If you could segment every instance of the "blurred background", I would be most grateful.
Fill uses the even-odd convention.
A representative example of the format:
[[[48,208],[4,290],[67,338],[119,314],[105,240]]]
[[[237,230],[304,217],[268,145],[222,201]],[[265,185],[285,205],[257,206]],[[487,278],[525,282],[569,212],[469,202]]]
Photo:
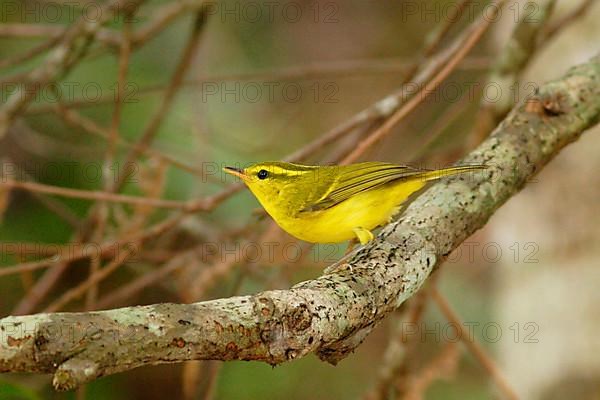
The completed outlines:
[[[261,212],[255,199],[220,168],[289,157],[303,163],[333,163],[345,159],[384,119],[375,117],[343,129],[356,114],[404,87],[399,100],[406,102],[420,85],[423,71],[461,39],[461,33],[493,10],[488,1],[431,0],[349,1],[147,1],[109,13],[105,3],[91,1],[1,0],[0,55],[2,106],[0,141],[0,294],[0,316],[48,311],[78,311],[167,302],[192,302],[280,288],[313,278],[344,253],[346,245],[309,246],[286,235]],[[597,207],[600,192],[598,132],[590,132],[570,146],[497,213],[484,228],[453,253],[424,289],[383,322],[353,354],[334,367],[311,356],[273,368],[259,363],[208,361],[146,367],[100,379],[72,393],[54,393],[49,375],[0,375],[0,399],[214,399],[345,399],[349,398],[448,399],[522,398],[527,399],[600,399],[600,295],[597,289],[600,234]],[[543,82],[562,76],[567,69],[598,54],[600,6],[596,1],[508,1],[470,52],[438,87],[378,142],[359,155],[361,160],[380,160],[434,168],[453,163],[484,139],[510,108]],[[47,57],[66,43],[64,30],[105,18],[104,24],[87,40],[84,35],[65,48],[68,56],[55,66]],[[113,193],[135,196],[143,201],[117,198]],[[474,351],[465,335],[479,343]]]

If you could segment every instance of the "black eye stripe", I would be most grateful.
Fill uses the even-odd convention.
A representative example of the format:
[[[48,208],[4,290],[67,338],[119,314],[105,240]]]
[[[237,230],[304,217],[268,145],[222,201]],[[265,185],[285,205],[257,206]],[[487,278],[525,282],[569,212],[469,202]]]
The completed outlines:
[[[257,173],[257,177],[262,180],[267,178],[269,174],[267,170],[263,169],[262,169]]]

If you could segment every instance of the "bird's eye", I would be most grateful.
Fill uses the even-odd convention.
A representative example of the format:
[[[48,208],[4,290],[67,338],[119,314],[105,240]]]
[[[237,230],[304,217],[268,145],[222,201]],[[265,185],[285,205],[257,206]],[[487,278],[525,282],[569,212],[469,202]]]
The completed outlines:
[[[257,173],[257,177],[261,180],[263,180],[267,178],[268,176],[268,171],[264,169],[262,169]]]

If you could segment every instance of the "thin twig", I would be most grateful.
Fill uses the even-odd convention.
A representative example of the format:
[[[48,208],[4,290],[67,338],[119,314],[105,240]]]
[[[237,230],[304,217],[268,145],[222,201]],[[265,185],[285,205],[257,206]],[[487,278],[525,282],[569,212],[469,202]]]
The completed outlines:
[[[168,3],[160,7],[152,13],[151,21],[134,33],[132,40],[132,45],[135,47],[139,47],[144,45],[151,39],[161,32],[172,22],[179,17],[185,15],[188,13],[205,13],[205,1],[201,0],[185,0],[181,1]]]
[[[418,106],[426,97],[426,95],[434,91],[450,74],[481,38],[488,28],[495,16],[486,15],[481,17],[476,21],[457,38],[447,51],[442,54],[433,64],[442,68],[438,71],[429,69],[422,74],[422,78],[417,77],[417,81],[427,83],[420,85],[420,90],[398,109],[385,121],[383,125],[358,144],[355,150],[342,160],[341,164],[348,164],[354,162],[360,157],[371,147],[390,133],[392,128]],[[506,3],[506,0],[500,0],[495,3],[496,7],[493,7],[494,14],[497,14],[502,6]]]
[[[387,392],[393,381],[401,382],[405,382],[410,370],[410,364],[414,353],[417,347],[417,335],[406,335],[405,326],[416,327],[424,316],[429,297],[429,288],[436,283],[432,281],[427,287],[419,292],[414,296],[405,304],[407,317],[406,319],[397,318],[396,324],[391,337],[386,347],[384,359],[379,368],[378,377],[376,384],[370,392],[366,394],[365,399],[370,400],[378,400],[387,398]],[[396,386],[400,395],[406,392],[404,385],[400,384]],[[433,275],[431,278],[436,279],[438,275]]]
[[[11,314],[17,315],[30,313],[33,309],[47,294],[65,271],[71,262],[90,257],[90,254],[82,250],[86,247],[80,247],[71,255],[65,259],[53,257],[34,262],[17,265],[0,269],[0,276],[27,271],[50,267],[41,278],[37,281],[35,286],[25,295],[14,309]],[[115,240],[110,240],[93,247],[97,249],[96,256],[103,256],[116,248],[120,248],[124,246],[136,244],[141,247],[145,241],[153,237],[160,235],[178,225],[185,214],[179,214],[160,222],[140,233],[138,233]]]
[[[432,288],[431,292],[431,296],[438,306],[440,310],[444,315],[448,322],[452,323],[454,328],[457,329],[457,333],[467,348],[473,355],[490,376],[500,391],[504,394],[506,398],[513,400],[517,400],[518,396],[512,387],[508,383],[493,360],[487,355],[481,345],[475,341],[475,339],[470,337],[469,333],[464,330],[464,325],[457,313],[452,308],[448,302],[439,292],[436,288]]]
[[[66,32],[66,28],[59,25],[24,23],[3,23],[0,27],[0,37],[38,38],[61,38]],[[118,46],[120,42],[119,36],[107,28],[101,28],[96,31],[95,39],[106,44],[113,46]]]
[[[106,192],[112,192],[111,168],[114,162],[117,144],[119,137],[119,130],[128,68],[131,51],[131,20],[134,10],[127,10],[130,12],[124,17],[123,34],[119,56],[119,64],[117,78],[117,88],[106,151],[103,166],[103,190]],[[100,241],[104,236],[106,226],[109,212],[109,204],[102,200],[99,204],[98,219],[96,230],[92,236],[95,240]],[[98,288],[97,284],[91,284],[89,288],[86,299],[86,310],[94,309],[98,293]],[[90,265],[90,276],[89,280],[92,280],[100,268],[101,261],[99,257],[92,257]]]
[[[410,384],[410,388],[403,398],[405,400],[421,400],[425,398],[424,394],[431,384],[436,380],[442,378],[447,378],[455,372],[460,354],[457,344],[453,342],[447,342],[441,350],[428,365],[421,370],[418,374],[411,379]]]
[[[78,228],[80,225],[80,221],[76,214],[71,209],[61,202],[46,195],[40,192],[32,191],[32,196],[49,210],[69,224],[72,228]],[[19,172],[19,176],[21,176],[29,181],[33,181],[34,179],[27,171],[22,168],[18,168]],[[0,182],[0,186],[9,179],[5,178]]]
[[[91,244],[94,249],[103,257],[118,248],[126,245],[139,242],[140,246],[147,240],[162,234],[176,226],[180,223],[185,214],[179,214],[160,222],[142,232],[115,240],[108,240],[99,244]],[[32,271],[42,269],[55,264],[64,262],[68,263],[91,257],[85,250],[87,243],[78,243],[76,249],[65,259],[54,256],[41,260],[32,262],[17,264],[17,265],[0,268],[0,277],[13,274],[20,273],[24,271]]]
[[[136,144],[126,155],[124,163],[125,168],[135,161],[140,154],[142,150],[147,148],[156,136],[164,118],[170,109],[175,96],[179,90],[183,81],[187,71],[194,59],[200,40],[202,31],[206,23],[206,10],[202,9],[196,14],[191,33],[180,60],[172,75],[170,83],[161,99],[160,105],[153,115]],[[126,174],[123,170],[119,175],[113,189],[117,191],[122,187]]]
[[[224,364],[220,362],[216,362],[212,361],[208,379],[208,380],[205,392],[202,400],[210,400],[214,399],[216,391],[219,374],[221,371]]]
[[[470,104],[468,95],[463,95],[459,100],[444,110],[443,114],[436,120],[432,127],[428,128],[426,133],[422,137],[418,148],[411,151],[410,153],[412,161],[415,162],[426,154],[430,147],[456,120],[460,116],[467,110]]]
[[[17,189],[21,189],[39,193],[51,194],[58,195],[63,197],[76,198],[88,200],[101,201],[134,205],[145,205],[160,208],[181,210],[185,210],[189,209],[191,203],[172,200],[168,200],[140,197],[112,193],[100,191],[90,191],[60,187],[33,182],[16,181],[8,179],[0,183],[1,186]],[[194,210],[200,211],[202,207],[198,207]]]
[[[54,108],[57,113],[67,124],[79,127],[94,135],[108,140],[110,136],[110,131],[102,127],[91,119],[84,116],[73,110],[67,108],[61,101]],[[171,156],[165,154],[151,147],[148,147],[143,149],[139,149],[142,154],[148,157],[152,157],[165,162],[173,166],[203,179],[208,179],[206,172],[200,169],[195,168],[182,162]],[[129,141],[121,135],[117,135],[117,141],[120,146],[130,151],[137,145]]]
[[[546,43],[550,42],[557,34],[575,21],[584,16],[595,2],[597,1],[593,0],[583,0],[573,11],[565,16],[554,23],[548,26],[542,35],[541,42]]]
[[[56,36],[50,38],[39,44],[15,56],[9,58],[9,57],[0,60],[0,68],[6,68],[18,64],[23,63],[33,58],[42,54],[47,50],[51,48],[59,42],[60,36]],[[11,82],[15,82],[13,79]]]
[[[43,312],[55,312],[61,309],[70,302],[84,295],[88,290],[96,285],[118,269],[134,252],[133,248],[129,247],[118,254],[118,257],[114,259],[107,265],[104,268],[93,271],[92,273],[86,281],[62,294],[59,298],[52,302]]]
[[[402,58],[392,58],[388,59],[365,59],[312,63],[269,70],[250,72],[207,74],[184,80],[182,87],[202,90],[208,83],[213,84],[217,82],[232,81],[254,81],[258,80],[271,81],[304,81],[331,78],[340,79],[383,74],[399,74],[403,76],[403,80],[409,80],[409,73],[416,63],[407,61]],[[110,103],[114,101],[114,96],[110,93],[104,93],[92,102],[83,98],[76,98],[63,103],[69,109],[91,107]],[[483,70],[489,68],[490,61],[488,56],[472,56],[464,59],[460,66],[460,70]],[[136,88],[135,95],[148,95],[163,91],[168,87],[168,83],[158,83]],[[35,115],[52,112],[54,108],[54,104],[33,104],[24,114],[29,115]]]
[[[438,49],[452,27],[459,21],[464,9],[471,0],[461,0],[458,4],[451,8],[452,12],[445,16],[442,20],[426,38],[426,42],[419,58],[412,65],[408,70],[403,84],[407,83],[414,78],[420,67],[426,63],[427,59],[433,55]]]
[[[56,283],[69,266],[69,262],[65,261],[56,264],[45,272],[43,276],[37,280],[34,286],[29,289],[25,296],[22,297],[11,313],[13,315],[21,315],[30,313],[36,305],[40,303],[44,297]],[[36,264],[34,263],[19,264],[19,272],[28,271],[32,271],[33,269],[22,268],[25,266],[33,266]],[[0,270],[0,274],[11,271],[9,266],[8,271]]]
[[[536,16],[533,21],[524,13],[514,28],[508,41],[504,46],[492,68],[487,81],[498,87],[499,96],[493,100],[485,96],[481,98],[481,104],[479,112],[475,115],[472,132],[464,147],[468,149],[472,148],[483,140],[489,133],[506,115],[515,104],[515,98],[511,93],[514,87],[519,84],[520,77],[534,55],[538,46],[542,32],[553,12],[557,0],[541,0],[536,3]]]
[[[97,20],[89,20],[83,16],[66,30],[56,48],[49,54],[44,63],[27,74],[28,85],[19,85],[16,91],[10,95],[0,109],[0,138],[4,136],[16,117],[27,107],[41,88],[67,73],[85,53],[95,34],[106,21],[119,9],[127,9],[126,5],[134,5],[144,0],[114,0],[102,6]]]
[[[163,266],[153,271],[148,272],[142,275],[137,279],[131,281],[123,285],[107,294],[98,301],[97,307],[101,309],[106,308],[113,305],[122,303],[128,299],[131,299],[133,295],[141,291],[145,288],[154,284],[164,279],[171,274],[186,266],[188,257],[194,253],[187,253],[173,258]]]

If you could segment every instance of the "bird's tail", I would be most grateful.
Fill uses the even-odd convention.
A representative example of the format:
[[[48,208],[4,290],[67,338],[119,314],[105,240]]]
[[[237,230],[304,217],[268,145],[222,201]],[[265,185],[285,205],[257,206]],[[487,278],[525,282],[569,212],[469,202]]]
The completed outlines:
[[[473,171],[482,170],[488,168],[488,166],[479,164],[480,165],[475,164],[473,165],[465,165],[457,166],[435,170],[429,171],[424,171],[413,178],[422,179],[426,181],[430,181],[437,180],[444,177]]]

